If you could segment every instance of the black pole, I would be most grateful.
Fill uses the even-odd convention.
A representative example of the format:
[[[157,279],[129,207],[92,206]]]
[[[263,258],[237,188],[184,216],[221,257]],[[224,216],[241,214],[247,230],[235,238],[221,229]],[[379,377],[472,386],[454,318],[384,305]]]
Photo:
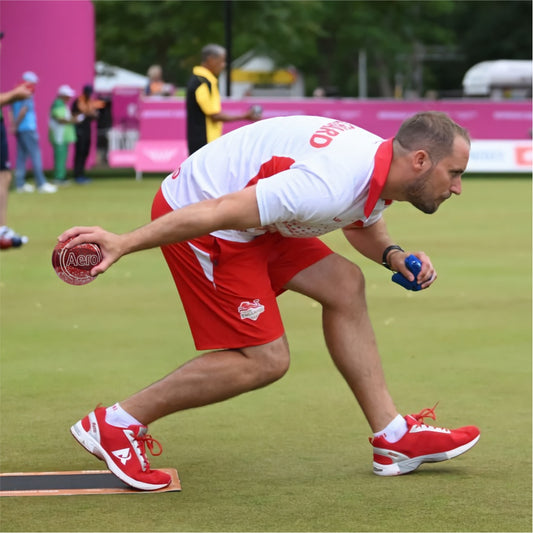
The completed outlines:
[[[226,78],[227,82],[226,87],[226,96],[231,98],[231,74],[232,52],[232,0],[225,0],[225,37],[226,59],[227,64],[226,67]]]

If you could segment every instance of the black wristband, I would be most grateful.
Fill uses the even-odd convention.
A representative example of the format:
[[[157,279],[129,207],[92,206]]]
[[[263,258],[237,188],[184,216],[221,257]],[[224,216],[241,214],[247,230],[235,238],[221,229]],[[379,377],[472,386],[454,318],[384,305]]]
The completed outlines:
[[[388,269],[391,270],[391,268],[388,262],[387,261],[387,257],[389,253],[393,250],[397,250],[403,252],[405,251],[398,245],[389,245],[384,251],[382,257],[382,265]]]

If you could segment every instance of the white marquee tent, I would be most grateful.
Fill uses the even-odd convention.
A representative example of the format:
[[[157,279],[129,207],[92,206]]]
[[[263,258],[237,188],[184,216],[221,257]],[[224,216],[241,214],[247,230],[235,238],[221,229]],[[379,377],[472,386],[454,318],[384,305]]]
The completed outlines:
[[[126,87],[144,89],[148,83],[148,77],[116,66],[111,65],[98,60],[95,64],[95,69],[94,90],[98,93],[111,93],[115,87]]]
[[[532,68],[533,62],[530,60],[497,60],[493,61],[484,61],[473,66],[466,72],[463,81],[463,91],[466,96],[493,96],[499,94],[503,91],[522,91],[526,97],[527,90],[531,96],[532,78]]]

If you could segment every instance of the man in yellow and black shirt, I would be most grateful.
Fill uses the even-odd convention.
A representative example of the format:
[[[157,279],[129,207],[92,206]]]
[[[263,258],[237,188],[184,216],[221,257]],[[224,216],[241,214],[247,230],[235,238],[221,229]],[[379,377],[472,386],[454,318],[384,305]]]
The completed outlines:
[[[261,117],[257,115],[251,109],[240,115],[229,115],[222,112],[220,95],[218,87],[218,77],[226,66],[226,51],[222,46],[215,44],[208,44],[202,50],[202,64],[194,67],[192,75],[188,82],[186,98],[187,118],[187,137],[189,154],[193,153],[206,144],[221,136],[223,122],[243,120],[257,120]]]

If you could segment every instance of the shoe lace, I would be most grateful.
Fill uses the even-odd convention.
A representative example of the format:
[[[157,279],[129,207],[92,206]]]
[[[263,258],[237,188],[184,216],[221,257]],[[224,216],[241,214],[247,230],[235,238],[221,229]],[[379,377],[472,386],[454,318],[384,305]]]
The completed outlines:
[[[423,424],[424,418],[431,418],[432,420],[436,420],[436,416],[434,411],[436,408],[439,402],[438,402],[431,408],[426,408],[416,414],[412,414],[411,417],[415,419],[416,419],[419,424]]]
[[[449,431],[448,429],[435,426],[431,426],[424,423],[424,418],[431,418],[432,420],[436,420],[436,416],[434,411],[439,403],[438,401],[432,408],[426,408],[419,412],[420,413],[409,415],[417,421],[417,425],[423,427],[431,428],[439,431],[448,433]]]
[[[141,462],[142,469],[145,471],[150,469],[150,465],[148,460],[146,456],[146,449],[147,447],[152,456],[158,456],[162,454],[163,449],[161,444],[149,434],[145,434],[143,435],[138,435],[133,441],[133,445]],[[154,445],[157,445],[158,451],[154,451]]]
[[[157,456],[161,455],[162,451],[163,451],[162,446],[159,441],[158,441],[148,434],[138,437],[138,440],[142,441],[146,446],[150,452],[152,456]],[[154,451],[154,444],[158,446],[158,452]]]

